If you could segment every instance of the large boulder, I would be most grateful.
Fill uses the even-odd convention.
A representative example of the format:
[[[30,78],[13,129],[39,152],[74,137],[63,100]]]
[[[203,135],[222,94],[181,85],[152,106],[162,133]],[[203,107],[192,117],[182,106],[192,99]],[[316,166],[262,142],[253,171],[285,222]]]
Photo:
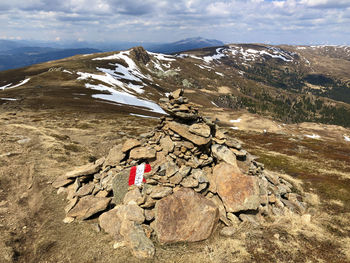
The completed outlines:
[[[152,159],[156,157],[156,151],[154,148],[148,147],[136,147],[130,151],[130,158],[135,160],[146,159]]]
[[[260,204],[259,189],[258,181],[256,177],[244,175],[234,166],[227,163],[220,163],[214,167],[213,172],[213,179],[215,180],[216,188],[218,194],[223,202],[227,212],[238,212],[244,210],[257,210]]]
[[[163,244],[188,241],[186,242],[193,242],[207,239],[213,231],[219,219],[219,214],[217,206],[211,201],[189,188],[182,188],[171,195],[164,198],[157,202],[155,210],[155,229],[159,242]]]

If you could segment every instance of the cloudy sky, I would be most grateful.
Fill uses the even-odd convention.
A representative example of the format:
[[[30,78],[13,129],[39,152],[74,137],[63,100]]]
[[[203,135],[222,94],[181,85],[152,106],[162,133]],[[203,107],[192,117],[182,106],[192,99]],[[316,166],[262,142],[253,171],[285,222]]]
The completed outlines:
[[[157,42],[170,42],[189,37],[199,36],[221,40],[227,43],[252,42],[299,44],[345,44],[350,45],[350,0],[9,0],[8,0],[0,0],[0,39],[34,39],[52,41],[78,40],[83,41],[134,41]]]

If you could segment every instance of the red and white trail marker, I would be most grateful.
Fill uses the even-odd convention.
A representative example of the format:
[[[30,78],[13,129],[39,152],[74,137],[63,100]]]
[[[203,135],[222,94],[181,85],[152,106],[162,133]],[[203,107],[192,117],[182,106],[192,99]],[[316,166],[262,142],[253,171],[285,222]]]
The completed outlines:
[[[131,167],[130,171],[129,180],[129,186],[134,185],[140,186],[143,183],[141,182],[146,182],[146,181],[143,176],[144,174],[151,171],[151,166],[148,164],[142,164],[140,165]]]

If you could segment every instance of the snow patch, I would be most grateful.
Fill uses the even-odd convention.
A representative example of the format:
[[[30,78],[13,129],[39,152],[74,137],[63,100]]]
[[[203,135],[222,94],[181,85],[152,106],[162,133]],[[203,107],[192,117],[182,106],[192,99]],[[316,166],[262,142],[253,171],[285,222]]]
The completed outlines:
[[[117,91],[112,88],[106,86],[101,84],[97,85],[94,85],[87,83],[85,85],[86,88],[107,92],[111,94],[95,94],[91,97],[96,98],[122,104],[147,108],[148,110],[153,112],[162,114],[166,114],[166,113],[160,106],[153,102],[146,100],[140,99],[128,93]]]
[[[345,141],[350,142],[350,137],[349,137],[345,135],[344,136]]]
[[[305,137],[313,139],[318,139],[322,138],[318,135],[314,134],[310,135],[304,135]]]
[[[22,81],[18,84],[13,86],[11,86],[12,84],[13,83],[9,84],[8,84],[4,86],[0,87],[0,90],[2,90],[14,88],[21,86],[27,83],[30,79],[31,78],[28,78]]]
[[[176,60],[173,56],[161,54],[162,53],[155,53],[147,51],[147,53],[155,57],[156,59],[166,61],[176,61]]]
[[[17,101],[17,99],[13,98],[0,98],[0,100],[13,101]]]
[[[73,74],[73,73],[67,70],[63,70],[64,73]]]
[[[211,104],[212,104],[216,107],[220,107],[212,101],[211,100]]]
[[[216,54],[211,56],[207,56],[203,57],[203,60],[207,63],[209,63],[213,61],[213,60],[217,60],[222,59],[220,58],[227,56],[223,53],[220,52],[224,49],[222,48],[217,48],[216,50]]]
[[[241,118],[239,118],[235,120],[230,120],[231,123],[237,123],[241,122]]]
[[[229,127],[234,130],[239,130],[239,128],[237,127]]]
[[[224,74],[219,72],[214,72],[218,75],[224,77]]]
[[[158,119],[158,117],[144,115],[131,113],[128,115],[135,116],[145,118],[151,118]]]

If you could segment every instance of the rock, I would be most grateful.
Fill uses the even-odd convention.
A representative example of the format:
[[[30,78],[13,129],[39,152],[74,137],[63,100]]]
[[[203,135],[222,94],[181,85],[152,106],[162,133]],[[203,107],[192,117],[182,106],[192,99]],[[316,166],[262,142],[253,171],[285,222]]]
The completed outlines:
[[[144,214],[144,210],[136,204],[131,203],[131,204],[119,206],[118,211],[118,215],[119,217],[122,221],[127,220],[135,222],[140,224],[144,222],[145,219]]]
[[[111,200],[111,198],[101,197],[97,197],[89,195],[81,198],[78,202],[67,214],[68,217],[72,217],[83,220],[88,218],[97,213],[105,210],[108,206]]]
[[[108,191],[104,190],[100,191],[94,196],[99,197],[107,197],[109,193]]]
[[[123,145],[120,144],[116,145],[110,150],[108,155],[105,161],[104,166],[104,167],[109,166],[115,166],[119,165],[120,162],[125,158],[125,154],[122,151],[122,146]]]
[[[135,160],[146,159],[152,159],[156,157],[156,151],[154,148],[146,147],[139,147],[132,149],[130,152],[130,158]]]
[[[226,211],[222,201],[221,200],[217,195],[213,195],[213,196],[209,198],[218,208],[219,212],[219,218],[223,223],[227,225],[229,224],[228,220],[226,216]]]
[[[166,154],[170,153],[174,151],[174,146],[175,146],[173,141],[171,140],[169,136],[167,136],[161,139],[160,140],[160,145],[162,148],[164,152],[164,154]]]
[[[244,175],[238,171],[236,167],[226,163],[222,163],[214,167],[213,174],[215,178],[217,192],[223,202],[227,212],[238,212],[244,210],[254,210],[258,208],[260,204],[259,191],[259,186],[256,177]]]
[[[278,185],[279,183],[279,177],[275,174],[271,172],[266,172],[265,170],[264,174],[265,178],[271,183],[275,185]]]
[[[153,244],[151,240],[146,236],[144,231],[141,225],[133,222],[130,223],[131,227],[124,233],[124,237],[133,254],[136,258],[143,259],[153,258],[155,251],[154,245]]]
[[[195,178],[191,177],[187,177],[183,179],[180,184],[184,187],[189,188],[193,188],[198,186],[198,182]]]
[[[191,173],[191,176],[196,179],[199,183],[208,183],[209,181],[205,171],[201,169],[193,169]]]
[[[241,222],[237,216],[232,213],[227,213],[227,217],[231,223],[232,225],[237,226],[241,223]]]
[[[178,166],[172,161],[165,163],[166,174],[165,172],[166,177],[168,177],[168,178],[172,176],[178,172],[179,170]]]
[[[239,217],[243,222],[248,222],[254,225],[259,225],[259,221],[257,219],[255,215],[247,214],[240,214]]]
[[[145,209],[145,219],[148,221],[150,221],[154,219],[155,217],[155,210],[153,209]]]
[[[171,194],[173,191],[171,187],[168,187],[156,186],[152,188],[152,190],[151,195],[150,193],[151,198],[155,199],[159,199],[167,196]]]
[[[130,138],[132,139],[127,139],[123,145],[121,149],[123,153],[125,153],[130,150],[138,146],[141,146],[141,142],[136,139]]]
[[[184,90],[182,89],[178,89],[176,90],[171,93],[170,94],[169,98],[177,99],[181,96],[183,96],[183,94]]]
[[[142,199],[142,196],[139,189],[138,188],[134,188],[133,190],[127,192],[123,200],[123,204],[127,205],[130,204],[140,204]]]
[[[52,185],[54,188],[59,188],[65,186],[74,182],[74,179],[67,178],[64,174],[64,176],[60,176],[56,178],[54,182],[53,181]]]
[[[78,197],[74,197],[74,198],[70,200],[68,204],[65,208],[65,212],[67,213],[76,205],[78,201]]]
[[[65,217],[63,220],[64,223],[67,224],[71,223],[76,219],[73,217]]]
[[[68,179],[80,177],[80,176],[91,175],[98,172],[101,168],[103,164],[104,160],[100,159],[93,163],[89,163],[85,165],[79,167],[65,174],[65,177]]]
[[[170,122],[165,126],[175,132],[184,138],[188,140],[197,145],[206,145],[210,140],[210,138],[206,138],[194,134],[189,131],[189,127],[186,125],[181,124],[174,122]]]
[[[116,204],[121,204],[125,196],[128,191],[128,186],[130,169],[126,170],[124,170],[117,174],[116,175],[113,179],[112,183],[113,197],[113,202]]]
[[[236,157],[232,151],[230,149],[223,145],[214,144],[211,148],[213,156],[219,161],[221,161],[221,160],[236,167],[237,167],[237,164]]]
[[[229,147],[234,148],[238,150],[241,150],[242,147],[240,142],[235,139],[229,138],[228,138],[226,142],[226,145]]]
[[[244,150],[231,149],[231,151],[235,154],[238,159],[243,160],[246,158],[247,154],[248,153]]]
[[[88,183],[90,184],[86,184],[79,188],[80,189],[76,192],[75,196],[81,197],[84,196],[91,194],[95,186],[93,183]]]
[[[189,127],[189,131],[194,134],[204,137],[208,138],[210,136],[211,132],[210,127],[205,124],[195,123],[197,124],[193,124]]]
[[[118,216],[118,206],[116,206],[116,207],[109,211],[105,212],[99,216],[99,224],[102,229],[107,233],[111,235],[115,240],[122,240],[122,236],[120,234],[121,219]]]
[[[226,138],[225,134],[221,131],[217,129],[216,128],[215,138],[221,140],[225,140]]]
[[[237,230],[237,228],[233,226],[225,226],[227,227],[223,227],[220,231],[219,234],[225,237],[232,237],[236,234]]]
[[[173,194],[158,201],[156,205],[155,229],[159,242],[163,244],[182,242],[193,242],[207,239],[213,231],[218,221],[219,217],[218,209],[214,203],[201,195],[196,193],[191,189],[183,189],[178,190]]]
[[[181,180],[182,182],[183,177],[181,173],[179,172],[178,172],[173,176],[172,176],[169,180],[171,184],[176,184],[174,185],[180,184]]]

